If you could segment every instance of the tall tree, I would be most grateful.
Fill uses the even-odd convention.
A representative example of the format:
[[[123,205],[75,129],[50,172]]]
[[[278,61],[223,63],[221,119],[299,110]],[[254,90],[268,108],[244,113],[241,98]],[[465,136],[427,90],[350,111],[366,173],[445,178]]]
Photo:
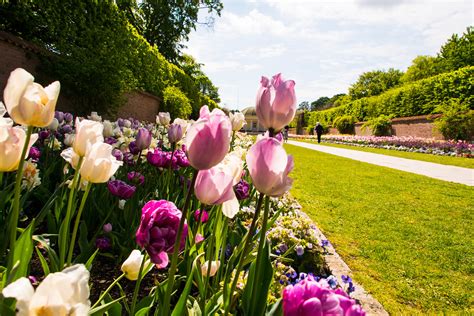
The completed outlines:
[[[468,27],[465,33],[460,37],[456,34],[453,34],[451,38],[442,46],[438,55],[440,57],[445,71],[452,71],[466,66],[470,66],[474,65],[474,27]]]
[[[330,100],[330,98],[325,96],[323,96],[312,102],[311,103],[311,111],[321,110],[322,109],[327,105]]]
[[[196,24],[203,24],[211,27],[214,22],[214,16],[216,13],[219,17],[223,6],[221,0],[145,0],[141,1],[127,0],[116,0],[117,4],[121,10],[125,11],[128,19],[147,40],[151,44],[155,44],[163,55],[172,62],[177,63],[181,54],[181,51],[185,46],[181,43],[189,39],[189,33],[196,28]],[[198,13],[202,10],[207,10],[208,15],[204,21],[198,21]]]
[[[352,100],[359,99],[365,97],[373,96],[378,95],[389,89],[394,87],[400,84],[400,80],[403,73],[399,70],[391,68],[387,71],[377,70],[363,73],[359,78],[358,81],[349,88],[349,94]]]
[[[430,77],[438,74],[442,72],[442,67],[440,58],[430,56],[426,56],[422,55],[423,56],[418,56],[412,61],[412,65],[408,67],[408,68],[404,75],[402,76],[401,81],[405,83],[406,82],[411,82]]]
[[[300,103],[298,107],[298,110],[302,110],[306,111],[310,109],[310,105],[308,101],[304,101]]]
[[[180,60],[179,65],[182,70],[192,78],[193,78],[201,93],[205,95],[209,96],[209,98],[217,103],[220,103],[220,99],[218,89],[212,82],[209,77],[205,74],[201,68],[203,64],[197,62],[191,55],[183,54]]]

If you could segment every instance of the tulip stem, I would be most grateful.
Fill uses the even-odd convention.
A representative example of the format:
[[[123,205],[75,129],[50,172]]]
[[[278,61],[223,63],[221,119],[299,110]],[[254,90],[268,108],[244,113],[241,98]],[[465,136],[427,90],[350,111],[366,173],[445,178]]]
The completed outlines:
[[[255,306],[254,300],[259,287],[262,288],[260,283],[261,281],[261,263],[263,255],[263,251],[264,245],[266,241],[266,236],[267,226],[269,211],[269,197],[265,195],[264,213],[261,230],[260,231],[260,238],[257,255],[256,264],[256,269],[255,271],[251,295],[251,306]]]
[[[122,273],[118,278],[113,281],[105,291],[101,295],[91,308],[91,310],[95,308],[104,298],[107,294],[113,287],[114,286],[125,276],[125,273]]]
[[[130,315],[134,315],[138,293],[141,283],[143,276],[143,270],[146,259],[146,255],[144,255],[141,262],[138,277],[137,282],[136,282],[134,291],[132,301],[130,312]]]
[[[83,195],[79,209],[76,218],[72,234],[70,245],[68,250],[67,263],[65,264],[69,265],[71,264],[74,246],[75,246],[76,237],[82,213],[83,210],[92,184],[88,183],[85,191]]]
[[[67,239],[70,226],[71,216],[72,209],[76,186],[79,179],[80,173],[79,171],[81,167],[83,159],[83,156],[80,156],[76,168],[74,176],[72,183],[72,186],[69,193],[68,203],[65,218],[61,226],[64,225],[60,231],[58,238],[59,250],[59,257],[60,255],[59,264],[59,268],[62,269],[64,265],[66,254]]]
[[[13,258],[14,251],[16,240],[18,221],[20,210],[20,199],[21,187],[23,172],[23,168],[26,155],[33,130],[33,126],[28,126],[26,136],[19,163],[16,176],[16,180],[14,190],[13,210],[11,216],[9,225],[10,229],[9,235],[10,241],[10,250],[9,254],[8,267],[10,272],[14,265]]]
[[[182,210],[182,215],[180,221],[176,238],[174,245],[172,257],[171,264],[169,271],[168,281],[161,312],[162,315],[169,314],[170,312],[170,298],[173,290],[174,280],[175,275],[176,271],[181,238],[183,231],[189,205],[198,173],[198,170],[195,170],[193,176],[190,186],[188,190],[184,206]]]
[[[257,219],[258,219],[263,199],[264,195],[263,193],[260,193],[255,211],[254,216],[252,220],[251,225],[247,234],[245,244],[241,255],[240,256],[235,275],[230,289],[228,301],[225,310],[224,315],[228,315],[230,308],[232,304],[233,294],[235,290],[243,263],[248,252],[249,254],[251,241],[255,231]]]

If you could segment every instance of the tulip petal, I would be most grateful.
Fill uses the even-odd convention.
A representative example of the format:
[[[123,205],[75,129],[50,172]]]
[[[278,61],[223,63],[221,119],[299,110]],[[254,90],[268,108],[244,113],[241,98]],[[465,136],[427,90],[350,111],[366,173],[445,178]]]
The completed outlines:
[[[10,75],[5,88],[4,93],[4,99],[6,108],[11,117],[15,119],[19,118],[18,124],[23,124],[23,118],[20,113],[18,108],[21,98],[25,92],[28,86],[34,82],[34,77],[29,73],[25,70],[21,68],[16,68]]]
[[[17,302],[16,304],[17,314],[19,316],[29,316],[29,305],[32,298],[34,294],[34,289],[30,282],[27,278],[23,277],[10,284],[3,289],[2,293],[4,297],[15,298]]]
[[[222,204],[222,211],[225,216],[229,218],[234,218],[234,216],[238,213],[240,209],[240,205],[234,193],[234,198],[230,200],[226,201]]]

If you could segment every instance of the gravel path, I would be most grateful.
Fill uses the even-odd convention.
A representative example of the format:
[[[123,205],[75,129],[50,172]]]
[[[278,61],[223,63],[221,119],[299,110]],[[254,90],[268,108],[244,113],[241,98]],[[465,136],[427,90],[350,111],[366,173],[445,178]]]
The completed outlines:
[[[288,144],[302,147],[330,154],[377,165],[417,174],[441,180],[463,184],[470,186],[474,186],[474,169],[465,168],[415,160],[396,157],[354,150],[338,148],[289,140]]]

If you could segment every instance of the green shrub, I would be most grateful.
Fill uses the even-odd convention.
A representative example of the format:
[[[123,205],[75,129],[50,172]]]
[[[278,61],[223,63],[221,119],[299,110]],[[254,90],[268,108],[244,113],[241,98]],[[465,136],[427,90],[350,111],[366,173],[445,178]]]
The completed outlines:
[[[446,139],[463,140],[474,140],[474,110],[470,110],[468,106],[461,103],[457,100],[452,100],[447,104],[440,105],[440,111],[444,112],[443,116],[435,120],[435,124],[439,130]]]
[[[390,136],[391,134],[391,116],[381,115],[379,117],[371,119],[364,123],[362,126],[363,129],[370,128],[371,131],[374,136]]]
[[[334,120],[333,125],[341,134],[354,134],[355,132],[355,127],[356,119],[354,116],[348,115],[344,115],[338,117]]]
[[[179,118],[187,117],[191,114],[192,108],[189,100],[185,94],[178,88],[173,86],[169,86],[164,89],[163,98],[163,106],[164,104],[163,110],[169,112],[172,118],[181,117]]]
[[[395,88],[376,96],[363,98],[350,102],[344,102],[341,106],[322,111],[310,112],[310,125],[318,121],[331,125],[336,117],[344,115],[353,115],[358,121],[363,121],[383,115],[395,117],[402,117],[440,113],[439,105],[449,103],[450,100],[455,99],[464,104],[467,104],[470,109],[474,109],[474,66],[469,66],[451,72],[424,79]]]

